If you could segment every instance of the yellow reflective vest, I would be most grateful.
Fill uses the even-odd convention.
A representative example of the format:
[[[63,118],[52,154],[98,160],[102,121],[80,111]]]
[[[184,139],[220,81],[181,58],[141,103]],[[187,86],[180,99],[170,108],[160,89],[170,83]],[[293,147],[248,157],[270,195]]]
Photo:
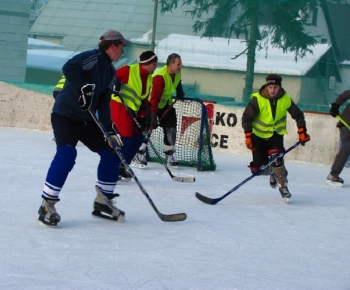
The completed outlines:
[[[54,88],[54,92],[58,92],[62,90],[64,86],[66,79],[66,78],[63,74],[62,76]]]
[[[173,92],[177,90],[176,89],[178,85],[181,80],[181,73],[176,73],[175,76],[174,83],[170,75],[168,74],[167,69],[167,65],[165,65],[154,73],[153,72],[153,77],[160,75],[163,77],[165,85],[160,101],[158,105],[158,109],[160,109],[164,108],[167,103],[171,105],[173,101],[172,96]]]
[[[142,103],[142,99],[143,100],[150,95],[149,94],[152,82],[152,75],[149,75],[147,79],[146,89],[144,94],[142,94],[142,81],[140,75],[140,68],[139,64],[129,65],[129,74],[128,83],[122,85],[121,94],[120,92],[120,97],[116,95],[112,94],[112,100],[122,103],[121,97],[126,106],[135,112],[138,112]]]
[[[258,115],[252,123],[253,131],[254,134],[259,137],[265,139],[269,138],[276,132],[281,135],[283,135],[287,133],[286,127],[287,123],[287,111],[291,104],[292,103],[291,98],[288,94],[285,94],[280,98],[277,101],[275,116],[273,119],[271,107],[269,99],[264,97],[257,92],[251,95],[251,98],[256,97],[260,111]]]

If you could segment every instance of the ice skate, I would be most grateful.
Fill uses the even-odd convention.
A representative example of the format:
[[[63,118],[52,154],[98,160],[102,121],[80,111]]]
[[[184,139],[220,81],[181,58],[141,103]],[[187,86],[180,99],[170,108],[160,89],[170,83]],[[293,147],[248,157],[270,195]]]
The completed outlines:
[[[177,168],[178,166],[178,162],[172,154],[170,155],[171,154],[167,155],[166,154],[166,158],[168,166],[170,166],[174,168]]]
[[[100,189],[96,186],[95,188],[96,188],[97,195],[94,202],[94,209],[92,213],[94,216],[106,219],[122,222],[125,220],[125,212],[119,209],[114,205],[115,203],[114,198],[120,195],[118,194],[113,194],[109,197],[106,196],[101,193]]]
[[[289,199],[291,198],[291,194],[288,189],[288,187],[284,184],[283,183],[279,189],[279,191],[283,199],[286,203],[289,203]]]
[[[332,172],[331,171],[327,177],[326,184],[334,186],[341,187],[343,186],[344,180],[338,176],[340,175],[338,174],[333,171]]]
[[[124,165],[121,165],[120,168],[119,172],[119,176],[118,180],[122,182],[127,182],[131,181],[132,177],[132,176],[127,170]]]
[[[143,154],[137,153],[133,159],[131,163],[131,166],[135,168],[139,168],[142,169],[146,167],[147,165],[146,157],[145,154]]]
[[[57,200],[49,200],[43,199],[41,206],[39,208],[38,212],[39,216],[38,220],[47,225],[52,226],[57,226],[57,224],[60,220],[60,216],[57,212],[55,206],[55,204],[59,201]]]

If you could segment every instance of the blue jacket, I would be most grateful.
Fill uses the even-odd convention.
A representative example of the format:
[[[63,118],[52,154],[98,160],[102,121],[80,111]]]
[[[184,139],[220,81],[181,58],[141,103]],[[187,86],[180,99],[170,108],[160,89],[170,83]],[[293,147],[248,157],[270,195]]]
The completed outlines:
[[[81,92],[81,87],[88,83],[96,85],[92,104],[91,108],[93,112],[98,111],[98,115],[101,122],[105,125],[111,124],[112,123],[110,115],[110,101],[113,87],[115,80],[115,69],[110,58],[104,50],[98,49],[93,49],[95,50],[86,51],[74,56],[65,63],[62,69],[63,73],[66,77],[66,81],[63,88],[56,97],[52,112],[73,119],[83,121],[91,121],[92,119],[88,111],[82,111],[78,103],[78,99]]]

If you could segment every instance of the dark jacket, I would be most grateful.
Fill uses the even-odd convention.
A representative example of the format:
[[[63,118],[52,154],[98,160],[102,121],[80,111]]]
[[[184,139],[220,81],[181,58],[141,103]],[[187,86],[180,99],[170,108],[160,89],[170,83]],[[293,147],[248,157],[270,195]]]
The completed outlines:
[[[335,103],[336,103],[341,106],[342,105],[347,101],[350,99],[350,90],[346,90],[336,98]],[[342,119],[348,124],[350,125],[350,104],[348,104],[345,108],[341,114]],[[344,125],[340,122],[338,122],[337,127],[341,127]]]
[[[66,78],[65,84],[63,88],[57,96],[54,104],[52,112],[73,119],[83,121],[88,121],[93,120],[88,111],[82,111],[78,103],[78,99],[81,92],[81,87],[88,83],[89,84],[95,84],[94,96],[91,108],[93,112],[98,111],[99,118],[104,125],[108,125],[112,122],[110,116],[110,100],[114,83],[115,83],[115,69],[110,58],[104,50],[94,49],[95,50],[86,51],[74,56],[64,64],[62,71]]]
[[[259,114],[260,110],[257,99],[256,97],[253,97],[247,105],[243,113],[242,120],[242,125],[244,132],[252,132],[252,123]],[[306,128],[306,124],[303,112],[299,108],[296,104],[292,101],[290,106],[288,112],[295,121],[296,119],[297,126],[298,128],[302,127]],[[282,87],[277,95],[273,98],[269,98],[268,95],[266,85],[264,85],[260,88],[259,93],[265,98],[269,99],[273,117],[275,117],[276,107],[279,98],[281,98],[286,92]]]

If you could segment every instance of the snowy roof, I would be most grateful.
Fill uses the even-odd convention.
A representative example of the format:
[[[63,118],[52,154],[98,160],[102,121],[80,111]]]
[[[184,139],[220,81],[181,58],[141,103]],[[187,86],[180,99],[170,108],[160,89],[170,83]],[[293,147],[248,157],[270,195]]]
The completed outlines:
[[[105,0],[101,1],[95,0],[49,0],[33,25],[30,29],[30,35],[56,37],[61,39],[61,44],[71,50],[85,50],[95,46],[98,42],[101,35],[106,31],[112,29],[120,31],[127,39],[132,38],[140,38],[153,29],[154,0]],[[196,20],[190,14],[185,12],[189,9],[181,5],[170,12],[161,12],[161,5],[158,5],[156,36],[156,40],[160,40],[171,33],[194,35],[193,26]],[[210,17],[214,12],[210,10],[208,13],[203,13],[202,18]],[[148,44],[150,44],[151,36],[149,33]]]
[[[247,56],[244,54],[235,59],[231,59],[246,49],[246,45],[244,41],[240,39],[235,39],[215,38],[211,39],[177,34],[172,34],[159,42],[155,50],[160,62],[165,62],[169,54],[175,52],[180,54],[184,66],[211,69],[221,69],[237,71],[246,71]],[[286,54],[280,49],[270,47],[267,54],[264,50],[256,51],[255,73],[261,73],[265,74],[273,72],[285,75],[296,75],[301,76],[306,74],[327,51],[331,47],[327,44],[317,44],[312,49],[314,54],[307,54],[307,56],[295,62],[293,53]],[[60,71],[64,63],[70,58],[80,52],[64,50],[63,46],[44,41],[28,38],[27,66],[33,68],[37,68],[55,71]],[[118,67],[122,64],[127,63],[128,59],[122,59],[115,65]]]
[[[166,62],[168,55],[175,52],[181,55],[183,65],[189,67],[195,67],[211,69],[221,69],[239,71],[246,71],[247,56],[244,53],[235,59],[231,59],[240,54],[246,49],[246,42],[241,39],[212,38],[212,39],[193,36],[171,34],[159,42],[155,50],[160,62]],[[267,54],[264,49],[256,51],[255,73],[262,73],[266,74],[272,72],[287,75],[296,75],[301,76],[306,74],[328,50],[331,47],[327,44],[317,44],[312,48],[313,54],[308,53],[305,57],[295,62],[293,53],[284,54],[281,49],[269,47]]]
[[[28,37],[28,49],[47,49],[45,48],[54,49],[59,49],[64,50],[64,46],[57,44],[55,44],[51,42],[40,40]]]
[[[32,68],[53,71],[57,71],[61,72],[62,68],[66,61],[75,55],[81,53],[78,51],[71,51],[67,50],[61,45],[54,44],[46,41],[38,40],[32,38],[28,38],[27,63],[27,68]],[[126,64],[133,62],[126,58],[121,58],[118,62],[114,63],[115,67],[119,67]]]
[[[27,67],[46,70],[55,71],[61,71],[62,67],[67,60],[79,52],[59,50],[39,49],[29,49],[27,52]]]

